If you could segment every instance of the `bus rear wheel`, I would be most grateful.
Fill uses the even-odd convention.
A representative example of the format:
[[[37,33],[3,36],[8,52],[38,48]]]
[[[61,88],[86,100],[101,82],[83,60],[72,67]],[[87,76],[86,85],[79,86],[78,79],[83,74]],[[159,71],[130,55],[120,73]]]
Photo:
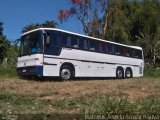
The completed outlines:
[[[60,71],[60,76],[62,80],[70,80],[71,79],[73,75],[73,71],[71,67],[67,65],[66,65],[62,66],[62,67]]]
[[[118,67],[116,71],[116,78],[121,79],[125,76],[124,75],[123,68],[119,67]]]
[[[125,72],[125,77],[128,78],[132,78],[132,70],[129,68],[127,68]]]

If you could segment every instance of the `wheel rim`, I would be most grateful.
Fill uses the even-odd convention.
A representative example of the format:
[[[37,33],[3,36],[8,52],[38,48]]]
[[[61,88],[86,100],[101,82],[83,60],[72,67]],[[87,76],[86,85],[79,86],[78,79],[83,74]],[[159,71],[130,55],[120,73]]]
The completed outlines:
[[[127,78],[131,77],[131,73],[128,69],[126,72],[126,77],[129,77]]]
[[[119,78],[122,78],[123,74],[121,70],[118,70],[117,73]]]
[[[66,80],[70,79],[71,75],[71,71],[68,69],[63,69],[61,72],[61,77]]]

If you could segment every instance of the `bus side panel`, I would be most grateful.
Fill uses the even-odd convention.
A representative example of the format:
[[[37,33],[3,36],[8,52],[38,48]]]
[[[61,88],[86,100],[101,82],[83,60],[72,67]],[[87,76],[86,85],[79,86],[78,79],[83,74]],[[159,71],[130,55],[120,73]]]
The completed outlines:
[[[60,68],[64,63],[72,63],[75,68],[75,77],[116,77],[116,70],[119,66],[123,68],[125,74],[125,70],[128,66],[129,67],[131,68],[133,73],[133,77],[136,77],[143,76],[143,74],[139,74],[139,70],[141,65],[143,62],[143,60],[124,57],[113,55],[104,54],[92,52],[85,51],[74,49],[63,48],[61,53],[60,56],[46,55],[44,55],[49,57],[44,57],[44,76],[59,76]],[[133,66],[136,65],[138,66]]]
[[[75,67],[75,76],[78,77],[115,77],[115,66],[110,64],[105,64],[110,61],[109,60],[110,58],[105,54],[100,54],[98,53],[85,51],[73,49],[69,49],[63,48],[61,55],[58,57],[63,58],[67,58],[71,59],[69,61],[63,60],[63,63],[66,62],[74,63],[73,64]],[[102,62],[97,62],[100,61]]]
[[[59,68],[59,63],[58,59],[55,59],[51,57],[45,57],[44,55],[44,60],[43,65],[44,63],[43,68],[43,75],[45,76],[49,76],[47,77],[51,76],[55,76],[55,77],[59,76],[59,72],[60,66]]]

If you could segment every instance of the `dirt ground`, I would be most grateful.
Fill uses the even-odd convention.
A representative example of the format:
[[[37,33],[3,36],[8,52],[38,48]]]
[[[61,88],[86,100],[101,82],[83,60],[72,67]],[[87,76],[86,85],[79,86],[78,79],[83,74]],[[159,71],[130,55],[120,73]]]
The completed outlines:
[[[113,92],[125,94],[129,99],[133,99],[133,100],[148,96],[157,93],[159,93],[160,89],[160,78],[148,78],[144,77],[140,78],[124,79],[120,80],[110,79],[96,79],[84,80],[86,79],[80,80],[73,80],[65,82],[61,82],[55,79],[51,80],[26,80],[22,79],[15,77],[17,78],[0,78],[0,92],[3,93],[19,94],[32,95],[38,95],[42,96],[37,99],[49,99],[64,100],[69,98],[78,97],[90,97],[96,95],[106,94],[113,93]]]

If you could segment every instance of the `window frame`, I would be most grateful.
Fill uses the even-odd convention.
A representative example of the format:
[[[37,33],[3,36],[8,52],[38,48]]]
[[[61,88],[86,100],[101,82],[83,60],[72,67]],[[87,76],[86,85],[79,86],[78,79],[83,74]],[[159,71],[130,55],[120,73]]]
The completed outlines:
[[[64,43],[62,43],[63,47],[72,48],[72,49],[76,49],[84,51],[94,52],[102,54],[114,55],[116,56],[127,57],[131,58],[142,59],[142,55],[142,50],[132,48],[125,46],[112,43],[103,41],[99,41],[95,39],[85,37],[76,35],[74,35],[67,33],[62,32],[62,34],[65,34],[66,35],[65,37],[66,39],[68,35],[69,36],[71,40],[70,41],[70,45],[66,46],[64,46]],[[138,53],[141,54],[141,55],[140,55],[136,57],[132,55],[131,50],[135,50],[140,52]],[[75,39],[77,40],[77,44],[78,46],[77,48],[72,46],[72,42],[74,38]],[[127,49],[127,52],[125,56],[124,53],[123,48]],[[103,45],[102,46],[102,51],[100,52],[99,44]],[[91,49],[91,45],[93,45],[94,50]],[[64,38],[64,36],[62,35],[63,37],[61,38]],[[85,46],[84,48],[84,44],[86,44]],[[86,43],[83,42],[86,41]],[[93,42],[95,43],[92,43]]]

